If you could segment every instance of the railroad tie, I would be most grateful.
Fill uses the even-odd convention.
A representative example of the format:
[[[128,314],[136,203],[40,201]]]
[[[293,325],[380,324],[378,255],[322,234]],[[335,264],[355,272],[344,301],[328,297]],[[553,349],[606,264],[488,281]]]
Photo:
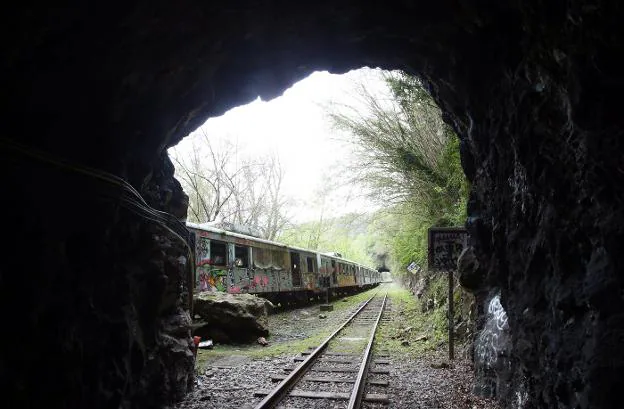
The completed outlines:
[[[317,372],[350,373],[357,373],[359,370],[359,368],[328,368],[322,367],[320,368],[311,368],[308,372]],[[389,369],[376,368],[372,368],[367,371],[373,374],[390,374]],[[294,370],[296,368],[288,367],[283,369],[284,372],[289,372]]]
[[[287,395],[291,397],[296,397],[316,399],[323,399],[346,400],[350,400],[350,393],[316,391],[294,390]],[[390,403],[389,396],[386,394],[369,394],[364,395],[363,400],[367,402],[376,403]],[[254,392],[254,396],[259,397],[268,395],[271,391],[262,390]]]
[[[328,383],[353,383],[356,381],[354,379],[334,377],[305,377],[301,380],[305,382]],[[385,380],[369,380],[367,383],[374,386],[389,386],[389,381]],[[272,382],[280,382],[287,377],[284,375],[273,375],[271,378]]]

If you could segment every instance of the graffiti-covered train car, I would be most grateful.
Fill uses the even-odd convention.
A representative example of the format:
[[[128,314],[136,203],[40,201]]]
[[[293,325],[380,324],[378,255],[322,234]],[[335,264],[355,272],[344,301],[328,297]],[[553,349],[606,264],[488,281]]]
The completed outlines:
[[[349,292],[374,286],[380,282],[380,275],[376,270],[342,258],[338,253],[323,253],[291,246],[209,226],[187,223],[187,227],[195,235],[196,256],[195,285],[197,291],[219,291],[233,293],[251,293],[260,295],[273,301],[281,302],[299,300],[306,300],[324,295],[328,291],[332,293]]]

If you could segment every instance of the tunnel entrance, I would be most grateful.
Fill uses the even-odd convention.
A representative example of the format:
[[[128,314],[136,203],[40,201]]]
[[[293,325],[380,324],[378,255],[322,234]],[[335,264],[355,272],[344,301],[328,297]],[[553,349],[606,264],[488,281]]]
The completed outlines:
[[[188,254],[184,240],[158,210],[184,220],[188,204],[165,151],[205,120],[259,96],[267,100],[317,69],[340,73],[365,65],[419,74],[444,114],[444,119],[460,136],[461,165],[471,184],[467,222],[475,255],[462,280],[477,294],[500,289],[500,303],[506,311],[513,344],[507,384],[526,385],[521,402],[525,407],[551,406],[612,408],[611,391],[621,387],[619,340],[623,302],[621,292],[622,216],[621,115],[618,111],[623,71],[613,56],[622,53],[621,6],[608,2],[543,4],[537,1],[488,5],[450,2],[362,4],[345,1],[334,2],[215,5],[190,0],[180,7],[159,3],[126,8],[102,5],[93,13],[81,8],[56,10],[14,4],[8,11],[3,67],[4,135],[2,141],[2,185],[6,187],[5,230],[11,234],[2,263],[2,303],[9,315],[5,326],[20,337],[23,354],[13,353],[6,338],[2,364],[9,406],[92,407],[158,406],[184,397],[192,377],[188,307]]]

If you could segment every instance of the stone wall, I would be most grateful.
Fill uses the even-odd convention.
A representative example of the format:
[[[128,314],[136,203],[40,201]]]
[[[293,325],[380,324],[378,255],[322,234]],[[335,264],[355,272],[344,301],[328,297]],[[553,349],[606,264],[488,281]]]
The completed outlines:
[[[6,9],[3,74],[2,186],[7,244],[1,266],[2,303],[11,337],[4,337],[1,379],[11,393],[5,397],[15,407],[45,402],[48,407],[156,406],[182,397],[191,373],[183,268],[184,246],[170,232],[119,205],[119,192],[74,171],[44,164],[40,158],[26,160],[5,146],[6,138],[66,159],[75,167],[77,163],[110,172],[129,181],[153,207],[183,216],[186,203],[164,151],[208,118],[259,96],[270,99],[317,68],[338,73],[365,65],[404,70],[421,75],[462,139],[462,164],[472,184],[469,225],[476,254],[484,271],[483,287],[501,292],[500,303],[507,313],[512,342],[511,392],[523,385],[526,407],[611,408],[608,391],[620,388],[622,312],[621,256],[622,252],[622,116],[618,109],[622,86],[622,7],[617,2],[543,1],[456,2],[451,0],[370,2],[346,1],[217,3],[189,0],[178,2],[154,1],[118,6],[109,3],[77,7],[33,8],[16,2]],[[501,397],[511,403],[513,393]]]

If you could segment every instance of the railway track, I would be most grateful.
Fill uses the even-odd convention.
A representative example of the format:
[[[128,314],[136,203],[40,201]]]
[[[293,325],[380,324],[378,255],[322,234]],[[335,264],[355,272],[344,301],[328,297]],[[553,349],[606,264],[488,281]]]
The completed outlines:
[[[372,348],[376,332],[386,304],[387,294],[382,295],[378,292],[359,307],[345,322],[317,347],[295,359],[301,363],[294,368],[286,368],[289,374],[272,376],[272,380],[279,383],[273,390],[256,392],[255,396],[264,396],[261,402],[256,405],[255,409],[307,407],[325,407],[355,409],[361,407],[363,401],[389,403],[388,395],[381,394],[364,393],[367,386],[383,387],[388,385],[388,381],[369,379],[369,375],[386,375],[390,372],[382,366],[389,364],[388,360],[380,359],[372,361]],[[331,406],[327,406],[327,399],[332,401]],[[376,366],[371,368],[371,362]]]

